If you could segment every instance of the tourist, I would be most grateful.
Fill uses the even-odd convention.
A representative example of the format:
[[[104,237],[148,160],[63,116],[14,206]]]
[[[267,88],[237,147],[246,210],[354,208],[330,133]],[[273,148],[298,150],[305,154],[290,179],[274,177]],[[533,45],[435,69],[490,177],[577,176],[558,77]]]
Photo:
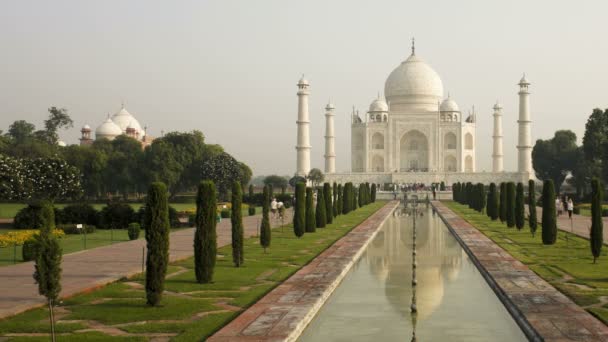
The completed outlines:
[[[563,210],[566,211],[568,210],[568,198],[569,200],[568,196],[564,196],[564,199],[562,200]]]
[[[572,217],[574,206],[572,198],[569,198],[567,202],[567,208],[568,214],[570,219],[572,219]]]
[[[271,208],[272,218],[274,219],[276,217],[277,209],[277,204],[276,198],[273,198],[273,199],[270,206]]]
[[[285,207],[283,202],[281,201],[280,200],[277,204],[277,207],[279,218],[280,219],[282,220],[284,217]]]
[[[563,210],[563,209],[560,198],[559,196],[556,196],[555,202],[555,206],[557,210],[557,215],[558,217],[562,214]]]

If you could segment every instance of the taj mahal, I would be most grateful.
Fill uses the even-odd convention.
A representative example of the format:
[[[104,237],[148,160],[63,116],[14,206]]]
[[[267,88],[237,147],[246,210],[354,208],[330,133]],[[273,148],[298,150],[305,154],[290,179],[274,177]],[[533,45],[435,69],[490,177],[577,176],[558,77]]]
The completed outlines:
[[[448,185],[457,182],[478,182],[487,183],[501,181],[526,182],[534,177],[531,159],[532,142],[529,97],[529,82],[525,75],[518,81],[519,93],[518,143],[516,147],[518,155],[517,171],[504,171],[503,164],[502,106],[497,102],[493,107],[493,164],[491,172],[476,172],[476,114],[475,109],[465,115],[451,96],[445,97],[442,80],[432,67],[417,55],[413,41],[410,56],[391,72],[385,82],[384,93],[372,101],[366,114],[362,116],[354,108],[351,115],[351,172],[337,173],[335,167],[335,148],[334,105],[329,102],[325,108],[326,127],[325,136],[325,179],[331,182],[418,183],[429,183],[445,181]],[[310,170],[310,152],[308,100],[310,93],[310,83],[303,77],[298,81],[297,160],[297,176],[306,176]]]

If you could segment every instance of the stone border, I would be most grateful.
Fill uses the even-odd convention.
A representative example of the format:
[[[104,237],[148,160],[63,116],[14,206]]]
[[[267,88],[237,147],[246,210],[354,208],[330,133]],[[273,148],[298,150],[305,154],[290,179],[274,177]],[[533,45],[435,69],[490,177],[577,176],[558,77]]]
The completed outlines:
[[[295,341],[304,330],[363,253],[395,208],[399,205],[399,201],[391,201],[385,205],[348,233],[285,281],[270,292],[207,340],[212,342],[229,341]]]
[[[608,341],[608,327],[576,304],[496,244],[477,229],[440,202],[433,201],[432,205],[443,221],[469,256],[489,285],[493,290],[530,341]]]

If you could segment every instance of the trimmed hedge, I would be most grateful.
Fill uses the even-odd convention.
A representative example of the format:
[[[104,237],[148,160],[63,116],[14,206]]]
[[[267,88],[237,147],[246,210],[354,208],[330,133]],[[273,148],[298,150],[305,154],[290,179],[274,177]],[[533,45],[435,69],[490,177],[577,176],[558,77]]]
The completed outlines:
[[[130,223],[128,227],[128,235],[130,240],[135,240],[139,238],[141,227],[139,223],[135,222],[134,223]]]

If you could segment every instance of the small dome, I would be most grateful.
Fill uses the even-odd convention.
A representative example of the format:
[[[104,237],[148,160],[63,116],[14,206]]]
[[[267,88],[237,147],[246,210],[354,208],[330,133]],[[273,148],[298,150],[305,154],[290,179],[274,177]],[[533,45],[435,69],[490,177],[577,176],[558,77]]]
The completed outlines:
[[[327,111],[335,109],[334,105],[330,102],[329,101],[325,108]]]
[[[126,132],[126,129],[131,126],[138,131],[140,135],[143,135],[143,131],[138,121],[128,112],[124,106],[123,106],[120,111],[112,116],[112,120],[115,124],[119,126],[122,132]]]
[[[495,110],[501,110],[503,108],[499,102],[497,101],[493,108]]]
[[[86,124],[82,127],[82,131],[90,131],[91,129],[91,127],[87,124]]]
[[[526,73],[524,73],[519,83],[519,85],[529,85],[530,83],[527,78],[525,74]]]
[[[460,112],[459,108],[457,104],[454,100],[453,101],[449,95],[448,98],[443,101],[440,106],[440,111],[443,112]]]
[[[57,145],[61,147],[65,147],[67,146],[66,142],[65,142],[61,140],[59,140],[58,142],[57,140]]]
[[[122,129],[118,125],[114,123],[109,116],[101,125],[97,127],[95,132],[96,136],[96,139],[105,138],[111,140],[123,133]]]
[[[309,85],[309,83],[307,79],[306,80],[303,74],[302,76],[298,82],[298,85]]]
[[[370,105],[369,110],[369,112],[388,112],[388,104],[383,98],[379,97],[373,101]]]
[[[403,62],[395,69],[390,74],[385,83],[385,97],[392,103],[422,103],[431,105],[436,107],[438,101],[443,98],[443,84],[438,74],[425,62],[417,56],[412,54],[408,59]]]

